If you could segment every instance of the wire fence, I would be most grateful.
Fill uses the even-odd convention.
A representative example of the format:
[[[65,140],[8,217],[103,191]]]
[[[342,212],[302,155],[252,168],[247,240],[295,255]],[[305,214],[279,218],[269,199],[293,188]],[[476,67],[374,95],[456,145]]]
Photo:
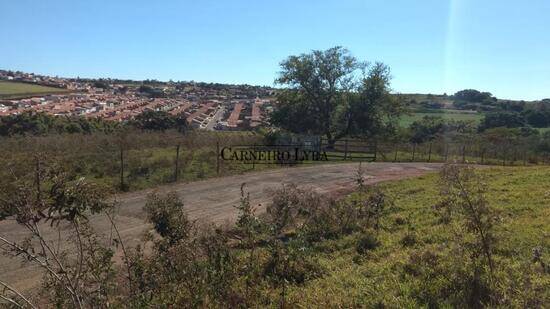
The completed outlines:
[[[198,180],[220,175],[229,175],[244,172],[252,168],[248,165],[224,164],[218,162],[216,145],[229,145],[247,143],[258,143],[262,137],[252,133],[208,133],[194,132],[184,135],[169,132],[163,133],[140,133],[117,135],[107,135],[79,136],[74,135],[47,137],[28,137],[0,139],[0,182],[8,182],[14,179],[32,179],[38,161],[41,165],[56,164],[75,175],[85,177],[114,190],[137,190],[174,182]]]
[[[550,154],[537,151],[525,143],[453,142],[433,141],[424,143],[374,142],[358,139],[342,139],[331,143],[320,138],[318,143],[309,141],[292,145],[306,149],[326,153],[327,160],[314,160],[294,161],[272,160],[260,164],[256,161],[230,161],[221,159],[222,148],[240,145],[247,145],[257,151],[265,147],[262,135],[251,133],[207,133],[195,132],[184,135],[173,133],[133,133],[114,135],[31,137],[0,139],[0,183],[12,181],[17,178],[32,177],[38,163],[45,164],[59,164],[76,175],[88,178],[115,190],[137,190],[167,183],[198,180],[218,176],[237,174],[249,171],[296,165],[303,163],[323,164],[321,163],[370,161],[383,162],[455,162],[509,166],[549,164]],[[270,145],[276,149],[279,145]]]

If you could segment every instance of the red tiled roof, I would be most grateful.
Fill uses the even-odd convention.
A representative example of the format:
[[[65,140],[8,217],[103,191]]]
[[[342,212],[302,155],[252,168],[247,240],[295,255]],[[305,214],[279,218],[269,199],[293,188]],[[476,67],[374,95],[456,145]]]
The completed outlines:
[[[187,122],[190,123],[196,118],[198,117],[210,109],[213,105],[214,104],[209,102],[202,106],[196,111],[194,113],[187,117]]]
[[[236,103],[233,110],[228,119],[228,126],[235,127],[237,126],[239,119],[240,114],[243,108],[243,103]]]
[[[261,121],[261,113],[260,108],[258,103],[254,103],[252,106],[252,110],[251,121],[257,122]]]

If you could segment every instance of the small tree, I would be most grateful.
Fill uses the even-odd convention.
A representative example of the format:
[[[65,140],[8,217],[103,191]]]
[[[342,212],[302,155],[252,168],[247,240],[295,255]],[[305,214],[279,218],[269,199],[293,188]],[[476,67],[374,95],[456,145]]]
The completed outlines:
[[[161,196],[155,193],[149,195],[144,209],[148,215],[148,219],[153,225],[156,232],[167,241],[168,245],[174,245],[180,241],[189,238],[193,227],[193,222],[189,220],[183,209],[183,204],[175,192],[171,192],[165,196]]]
[[[441,172],[441,195],[445,197],[435,208],[443,211],[453,229],[456,239],[455,248],[458,256],[462,256],[462,261],[466,260],[470,262],[465,268],[470,270],[466,291],[464,296],[470,306],[479,306],[491,301],[491,289],[495,288],[495,264],[493,256],[496,240],[493,230],[495,219],[495,212],[489,205],[485,197],[486,187],[472,166],[446,165]]]
[[[150,251],[147,255],[139,248],[132,257],[132,271],[139,290],[133,299],[132,307],[227,307],[240,306],[239,297],[234,297],[233,285],[237,274],[236,270],[238,263],[230,249],[226,233],[219,228],[202,227],[189,219],[177,194],[172,192],[165,195],[153,194],[149,195],[145,208],[148,215],[148,221],[153,224],[155,233],[148,235],[152,245]]]
[[[11,186],[0,197],[0,221],[12,218],[29,233],[22,242],[13,241],[0,236],[0,249],[10,256],[24,259],[26,263],[36,265],[44,271],[44,288],[41,294],[58,307],[103,307],[114,300],[117,289],[115,282],[116,273],[112,259],[115,248],[103,246],[89,224],[88,219],[90,215],[105,212],[111,208],[112,204],[105,202],[105,190],[92,184],[81,178],[77,178],[66,172],[60,166],[42,164],[37,167],[34,177],[15,179]],[[26,306],[35,307],[31,302],[10,286],[0,280],[0,285],[5,288],[0,295],[4,299],[17,306],[21,306],[20,301],[24,302]],[[60,236],[56,242],[47,239],[45,230],[57,230]],[[72,235],[66,239],[61,238],[61,227],[71,229]]]
[[[241,195],[240,204],[236,207],[238,211],[238,216],[236,224],[236,231],[242,247],[249,249],[249,253],[245,270],[246,286],[245,297],[248,303],[251,298],[252,300],[251,292],[253,289],[253,285],[259,274],[259,265],[257,264],[256,251],[256,242],[260,239],[262,228],[262,223],[255,214],[255,208],[251,205],[249,194],[244,192],[245,184],[244,182],[241,186]]]

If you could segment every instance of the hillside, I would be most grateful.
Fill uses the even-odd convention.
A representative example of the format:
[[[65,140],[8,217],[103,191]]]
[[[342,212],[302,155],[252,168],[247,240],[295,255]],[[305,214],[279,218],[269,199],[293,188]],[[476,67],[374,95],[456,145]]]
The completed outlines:
[[[449,226],[441,222],[434,207],[440,202],[438,175],[430,174],[419,178],[389,183],[379,186],[392,200],[393,204],[382,221],[382,227],[378,237],[379,243],[374,249],[362,254],[357,250],[362,233],[352,234],[336,240],[331,240],[318,244],[313,253],[326,272],[323,277],[308,282],[303,286],[293,286],[289,293],[289,303],[299,307],[304,305],[324,307],[372,307],[407,308],[427,306],[434,303],[446,307],[454,296],[444,291],[453,280],[459,280],[452,271],[450,243],[456,241]],[[550,218],[550,168],[494,168],[481,171],[482,178],[487,181],[489,190],[487,196],[489,205],[497,210],[499,222],[495,224],[495,236],[498,240],[496,252],[500,276],[509,280],[511,294],[505,297],[514,298],[513,293],[525,293],[509,303],[509,307],[542,307],[550,302],[550,274],[544,274],[539,265],[532,261],[535,248],[550,248]],[[548,252],[544,252],[544,259],[549,260]]]
[[[413,109],[412,113],[402,116],[399,123],[402,127],[406,127],[410,126],[414,122],[420,120],[427,116],[436,117],[440,117],[446,120],[465,121],[470,121],[477,125],[481,121],[484,115],[481,113],[474,111],[467,111],[452,109],[427,109],[417,112]]]
[[[66,89],[50,87],[27,83],[4,81],[0,81],[0,99],[15,99],[28,97],[35,96],[42,96],[50,94],[55,94],[66,93],[69,91]]]
[[[544,99],[535,101],[513,100],[496,98],[490,92],[483,92],[473,89],[465,89],[451,95],[419,94],[399,94],[409,110],[409,114],[401,117],[400,125],[406,127],[415,121],[420,120],[426,116],[430,116],[441,117],[449,120],[470,122],[477,126],[483,121],[486,115],[493,117],[483,124],[483,129],[502,126],[510,128],[525,127],[537,128],[540,132],[545,132],[550,126],[550,99]]]
[[[337,165],[327,170],[310,168],[303,186],[283,185],[276,178],[290,179],[286,173],[297,173],[296,180],[304,175],[297,170],[258,173],[245,180],[245,175],[212,181],[220,195],[209,196],[208,181],[189,184],[183,188],[165,187],[146,196],[144,192],[121,197],[122,207],[117,212],[117,234],[128,245],[140,244],[152,249],[147,253],[139,250],[124,258],[130,259],[129,278],[122,263],[112,264],[109,251],[100,278],[113,286],[106,294],[110,303],[138,307],[165,307],[167,303],[192,304],[196,307],[222,307],[417,308],[421,307],[498,308],[543,308],[550,303],[549,235],[550,167],[483,168],[446,166],[440,174],[425,174],[437,166],[371,164],[364,171],[348,164],[344,176]],[[477,229],[469,228],[472,223],[467,211],[468,204],[482,220],[481,227],[490,238],[489,260],[481,251]],[[2,258],[3,264],[18,288],[23,288],[32,282],[18,280],[31,277],[36,285],[37,273],[13,268],[9,260]],[[213,228],[191,222],[195,217],[219,221],[230,217],[223,225]],[[104,215],[91,217],[95,227],[103,226],[104,238],[112,224]],[[21,235],[15,221],[7,221],[0,225],[6,235],[13,233]],[[138,234],[152,228],[159,234],[145,242]],[[383,180],[390,180],[415,175],[421,177],[369,186]],[[239,184],[249,181],[255,185],[239,194]],[[450,196],[440,193],[449,189]],[[143,224],[146,217],[152,225]],[[403,173],[403,166],[412,173]],[[54,231],[47,238],[56,238]],[[271,187],[269,192],[259,186]],[[111,274],[117,268],[118,276]]]

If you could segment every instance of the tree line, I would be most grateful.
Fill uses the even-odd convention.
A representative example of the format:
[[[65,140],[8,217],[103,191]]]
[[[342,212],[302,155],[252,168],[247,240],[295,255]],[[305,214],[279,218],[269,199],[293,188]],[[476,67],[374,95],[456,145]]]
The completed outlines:
[[[182,133],[190,129],[188,124],[184,115],[172,115],[164,111],[157,111],[147,110],[137,116],[132,120],[125,122],[118,122],[106,120],[99,118],[89,118],[78,116],[55,116],[44,113],[30,111],[19,114],[0,117],[0,136],[8,137],[12,136],[31,135],[66,134],[84,134],[105,133],[109,134],[121,131],[127,129],[136,129],[148,131],[157,131],[176,130]]]

